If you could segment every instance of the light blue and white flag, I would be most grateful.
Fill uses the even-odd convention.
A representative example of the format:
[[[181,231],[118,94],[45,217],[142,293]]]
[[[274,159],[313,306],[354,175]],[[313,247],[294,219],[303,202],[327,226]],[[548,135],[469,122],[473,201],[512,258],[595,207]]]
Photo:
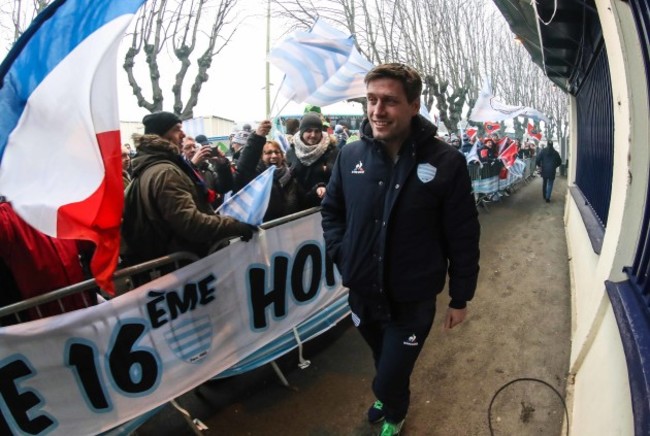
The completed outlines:
[[[466,155],[466,160],[468,164],[474,161],[479,163],[479,164],[482,169],[483,165],[480,159],[478,153],[478,147],[481,141],[477,139],[474,144],[470,150]]]
[[[364,76],[374,66],[358,52],[354,44],[353,37],[340,31],[321,20],[317,20],[310,32],[297,31],[269,52],[268,60],[286,74],[281,91],[287,99],[300,103],[306,102],[313,105],[324,106],[340,101],[365,95]]]
[[[288,141],[283,128],[280,121],[280,117],[277,117],[273,120],[271,136],[281,145],[282,150],[286,155],[286,153],[290,147],[290,145]]]
[[[276,167],[272,164],[269,168],[236,193],[227,198],[221,206],[216,211],[222,215],[229,216],[245,223],[256,226],[261,225],[269,203],[273,180],[273,175]]]
[[[520,158],[516,158],[516,159],[513,165],[509,168],[509,172],[513,175],[519,178],[523,177],[525,169],[526,169],[526,163],[522,160]]]

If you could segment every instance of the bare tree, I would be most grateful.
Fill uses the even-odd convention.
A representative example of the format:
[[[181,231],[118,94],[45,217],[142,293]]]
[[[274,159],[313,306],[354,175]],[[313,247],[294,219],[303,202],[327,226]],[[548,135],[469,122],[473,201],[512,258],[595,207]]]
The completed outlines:
[[[194,108],[198,102],[199,94],[202,86],[209,78],[208,73],[214,57],[228,44],[234,33],[234,28],[230,22],[237,0],[221,0],[217,1],[199,0],[149,0],[141,10],[135,24],[133,32],[130,36],[131,44],[125,56],[124,67],[130,85],[137,100],[138,105],[152,112],[163,109],[164,96],[161,78],[160,59],[166,48],[179,64],[171,88],[173,99],[173,111],[183,119],[192,118]],[[147,100],[135,71],[136,60],[143,57],[148,71],[147,82],[151,88],[151,96]],[[187,84],[195,50],[200,52],[195,56],[196,69],[191,85]],[[189,85],[188,95],[184,99],[184,92]]]
[[[424,0],[323,0],[318,2],[298,0],[274,0],[274,4],[279,5],[282,14],[297,26],[308,29],[319,16],[354,35],[358,49],[373,63],[392,62],[404,62],[414,66],[422,74],[424,83],[423,95],[427,109],[435,106],[440,115],[440,120],[449,131],[455,131],[462,119],[467,117],[476,100],[484,80],[490,80],[494,94],[507,103],[537,108],[554,119],[547,126],[561,132],[560,126],[566,124],[566,106],[559,103],[565,98],[541,72],[521,45],[516,42],[504,19],[491,1],[461,0],[439,0],[435,2]],[[513,119],[516,137],[522,137],[527,120]]]
[[[1,19],[2,25],[10,36],[7,42],[12,45],[23,33],[37,15],[52,2],[49,0],[5,0],[0,3],[0,17],[7,17]]]

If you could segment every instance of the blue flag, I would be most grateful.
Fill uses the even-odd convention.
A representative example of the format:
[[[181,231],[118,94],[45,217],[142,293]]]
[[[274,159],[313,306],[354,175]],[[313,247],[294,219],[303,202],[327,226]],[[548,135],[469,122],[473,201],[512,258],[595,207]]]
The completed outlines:
[[[273,180],[273,175],[276,167],[272,164],[269,168],[236,193],[226,199],[225,201],[216,211],[222,215],[229,216],[247,224],[258,226],[262,223],[269,203]]]

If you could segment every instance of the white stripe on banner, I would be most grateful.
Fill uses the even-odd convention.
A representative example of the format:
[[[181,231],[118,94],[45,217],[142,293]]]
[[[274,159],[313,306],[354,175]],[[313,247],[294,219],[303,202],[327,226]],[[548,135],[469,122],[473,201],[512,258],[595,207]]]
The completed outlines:
[[[229,216],[247,224],[258,226],[262,223],[265,214],[268,207],[273,181],[273,176],[276,166],[272,165],[239,191],[225,200],[223,204],[216,211],[225,216]]]

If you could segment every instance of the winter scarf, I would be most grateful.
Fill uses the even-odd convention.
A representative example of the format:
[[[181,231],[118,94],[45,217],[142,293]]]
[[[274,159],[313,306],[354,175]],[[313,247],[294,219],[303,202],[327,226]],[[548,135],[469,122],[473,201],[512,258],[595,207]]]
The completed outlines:
[[[319,144],[313,145],[306,145],[298,134],[294,136],[294,144],[296,156],[303,165],[308,166],[312,165],[315,162],[325,153],[328,148],[330,141],[329,135],[325,132],[323,132],[322,138]]]

